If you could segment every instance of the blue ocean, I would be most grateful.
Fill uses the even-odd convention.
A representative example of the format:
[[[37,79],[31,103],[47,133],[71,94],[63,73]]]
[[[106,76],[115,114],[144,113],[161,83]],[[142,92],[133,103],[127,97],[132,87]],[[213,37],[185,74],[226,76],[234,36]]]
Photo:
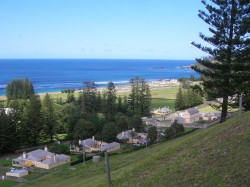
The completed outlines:
[[[199,76],[197,73],[190,69],[182,67],[193,65],[196,61],[192,60],[122,60],[114,59],[110,60],[106,59],[0,59],[0,96],[5,95],[5,89],[7,84],[12,80],[26,77],[31,80],[32,80],[36,93],[53,92],[65,89],[79,89],[83,87],[83,82],[88,81],[94,81],[99,86],[105,86],[109,81],[113,81],[116,85],[127,84],[131,78],[138,76],[143,78],[147,81],[150,81],[162,79],[177,79],[181,77],[189,78],[191,74],[198,78]]]

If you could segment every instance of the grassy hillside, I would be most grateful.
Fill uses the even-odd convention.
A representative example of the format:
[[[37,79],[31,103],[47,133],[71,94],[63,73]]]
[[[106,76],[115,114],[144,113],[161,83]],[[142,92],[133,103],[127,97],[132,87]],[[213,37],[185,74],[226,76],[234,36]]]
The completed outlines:
[[[246,113],[241,120],[237,116],[230,119],[225,124],[219,124],[208,129],[197,130],[192,133],[134,152],[114,155],[110,157],[111,176],[113,186],[192,186],[250,186],[250,113]],[[43,177],[21,186],[106,186],[105,177],[104,160],[96,164],[91,163],[75,166],[73,171],[68,169],[61,171],[57,171],[57,173]]]

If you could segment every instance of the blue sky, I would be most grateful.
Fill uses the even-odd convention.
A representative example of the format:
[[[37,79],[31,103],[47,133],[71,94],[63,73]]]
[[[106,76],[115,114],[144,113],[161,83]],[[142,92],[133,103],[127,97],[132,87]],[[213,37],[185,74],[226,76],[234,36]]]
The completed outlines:
[[[200,32],[207,33],[207,25],[200,20],[197,15],[199,9],[205,9],[199,0],[0,0],[0,58],[104,58],[109,59],[113,58],[118,59],[193,59],[206,55],[191,45],[191,41],[202,42],[198,35]]]

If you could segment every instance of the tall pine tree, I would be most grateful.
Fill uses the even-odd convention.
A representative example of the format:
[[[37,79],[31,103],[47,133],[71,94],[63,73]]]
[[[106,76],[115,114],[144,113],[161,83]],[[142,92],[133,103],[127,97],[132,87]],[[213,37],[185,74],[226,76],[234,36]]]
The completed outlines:
[[[143,78],[137,77],[130,79],[131,91],[131,92],[129,96],[129,106],[130,110],[133,115],[147,116],[150,115],[150,107],[149,109],[151,102],[151,95],[150,90],[148,85]]]
[[[194,42],[191,43],[204,52],[209,54],[208,58],[197,59],[198,64],[192,68],[203,76],[203,84],[206,90],[212,90],[215,97],[223,97],[221,119],[221,123],[226,120],[228,109],[228,97],[238,93],[246,91],[245,87],[249,88],[250,74],[250,57],[249,53],[250,49],[250,0],[210,0],[212,4],[207,4],[205,0],[200,1],[203,3],[207,11],[200,10],[198,16],[209,25],[209,31],[211,32],[211,36],[205,36],[204,34],[200,34],[201,39],[207,42],[210,46],[203,46]]]
[[[107,120],[110,120],[115,117],[114,116],[116,112],[116,102],[117,98],[116,94],[116,90],[115,86],[113,82],[109,82],[107,86],[106,98],[105,105],[105,115]]]
[[[23,118],[21,122],[22,123],[22,127],[21,132],[24,143],[25,142],[29,145],[37,145],[38,141],[41,136],[41,131],[43,130],[42,121],[41,102],[39,96],[33,95],[30,99],[25,109],[24,108]]]
[[[53,101],[49,94],[46,93],[46,94],[43,100],[42,104],[43,122],[44,132],[46,137],[49,137],[51,142],[52,142],[54,135],[56,135],[57,123],[57,119],[56,112],[54,106]]]
[[[182,88],[180,87],[176,95],[175,106],[175,110],[180,110],[185,108],[184,100],[183,91],[182,93]]]
[[[84,82],[85,86],[83,94],[84,97],[85,109],[86,112],[88,117],[91,117],[96,115],[98,110],[97,107],[97,93],[96,84],[93,82]]]

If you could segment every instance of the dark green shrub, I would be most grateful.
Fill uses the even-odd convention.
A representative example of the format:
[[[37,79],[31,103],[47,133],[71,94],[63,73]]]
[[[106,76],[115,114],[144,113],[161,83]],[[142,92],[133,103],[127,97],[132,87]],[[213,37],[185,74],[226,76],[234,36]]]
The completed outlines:
[[[167,138],[170,138],[175,136],[184,132],[184,128],[182,124],[180,124],[175,121],[171,126],[169,129],[166,129],[165,134]]]
[[[68,146],[66,145],[60,144],[56,144],[58,145],[54,145],[50,147],[49,146],[49,151],[50,151],[57,154],[70,154],[70,151]]]

